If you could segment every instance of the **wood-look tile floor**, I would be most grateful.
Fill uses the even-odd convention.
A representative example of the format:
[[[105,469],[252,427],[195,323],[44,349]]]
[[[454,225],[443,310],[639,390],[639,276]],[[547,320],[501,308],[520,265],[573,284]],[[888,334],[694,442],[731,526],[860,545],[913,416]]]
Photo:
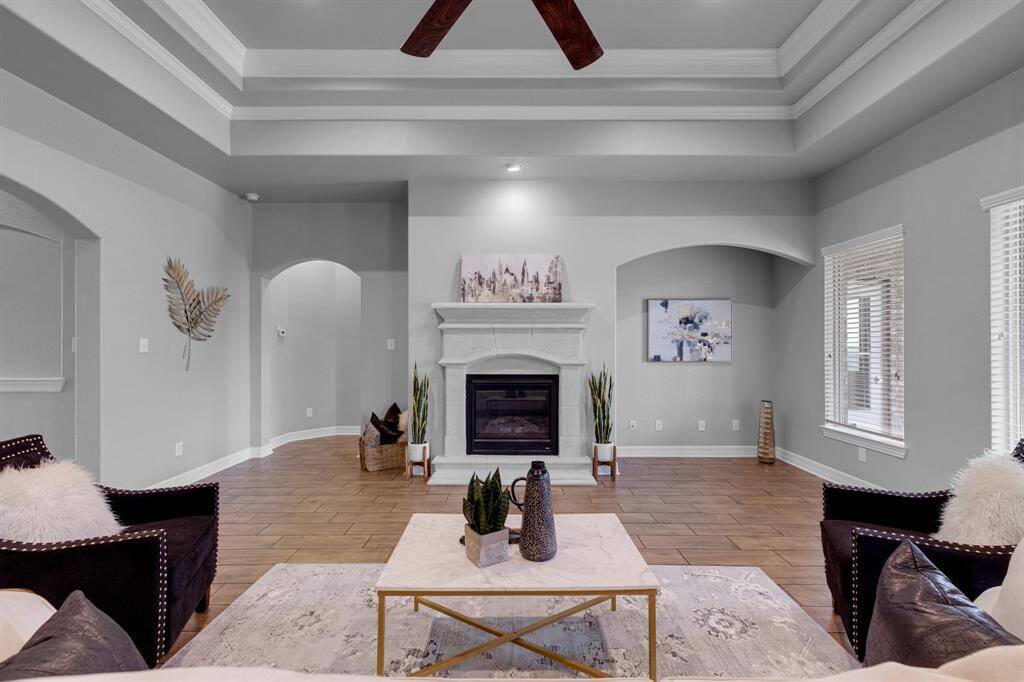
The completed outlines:
[[[849,648],[825,583],[818,525],[822,512],[821,479],[785,464],[759,465],[754,458],[621,459],[618,482],[603,477],[598,487],[555,487],[555,513],[616,512],[649,564],[750,565],[760,567],[843,645]],[[221,484],[220,551],[210,610],[194,616],[171,651],[176,651],[276,563],[385,563],[413,512],[461,513],[462,487],[424,486],[421,478],[406,480],[401,469],[368,474],[358,467],[356,437],[332,437],[292,443],[278,448],[271,457],[244,462],[209,478]]]

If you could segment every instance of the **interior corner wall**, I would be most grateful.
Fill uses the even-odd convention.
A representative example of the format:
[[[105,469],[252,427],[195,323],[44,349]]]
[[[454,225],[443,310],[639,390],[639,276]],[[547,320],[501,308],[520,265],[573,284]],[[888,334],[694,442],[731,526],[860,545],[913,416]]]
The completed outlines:
[[[861,158],[822,177],[817,184],[820,201],[817,223],[818,249],[898,224],[905,225],[905,435],[908,449],[905,460],[868,450],[866,463],[857,462],[857,447],[823,437],[818,426],[823,423],[823,267],[820,262],[810,269],[780,261],[776,269],[777,358],[775,364],[775,406],[779,446],[818,463],[887,488],[913,490],[948,488],[950,477],[967,459],[979,455],[990,443],[989,223],[979,199],[1024,184],[1024,129],[1019,89],[994,110],[991,102],[979,108],[979,115],[1007,117],[1006,106],[1014,107],[1017,124],[953,150],[929,141],[957,139],[965,129],[986,125],[971,113],[1008,83],[997,83],[904,133]],[[908,158],[920,159],[929,146],[942,154],[890,178],[888,171]],[[871,185],[871,177],[885,179]]]
[[[652,254],[617,267],[616,354],[616,410],[620,451],[627,454],[632,446],[665,448],[668,453],[681,446],[734,446],[755,449],[760,400],[772,398],[774,343],[773,278],[775,257],[762,252],[733,247],[698,246]],[[728,298],[732,304],[732,329],[731,360],[724,362],[647,362],[647,299]],[[732,430],[732,420],[739,420],[739,430]],[[663,430],[656,430],[655,420],[662,420]],[[698,420],[705,421],[705,432],[698,429]],[[636,431],[630,428],[631,419],[636,422]]]
[[[48,200],[93,232],[102,245],[99,278],[98,325],[99,357],[101,480],[108,485],[143,488],[237,453],[249,452],[249,299],[250,211],[248,204],[219,187],[9,73],[0,71],[0,96],[5,108],[0,134],[0,176]],[[171,325],[161,279],[167,257],[181,257],[199,286],[225,285],[232,295],[216,326],[212,340],[193,344],[191,369],[186,373],[182,352],[185,338]],[[149,353],[139,353],[139,338],[149,338]],[[183,441],[183,455],[176,458],[173,446]],[[76,321],[79,328],[96,320]],[[87,249],[90,260],[99,252]]]
[[[361,303],[359,332],[361,338],[359,383],[360,421],[341,426],[360,425],[374,411],[381,413],[394,401],[406,407],[408,399],[407,333],[408,282],[407,207],[404,202],[392,203],[306,203],[258,204],[253,211],[253,272],[263,277],[272,276],[289,266],[309,260],[328,260],[345,266],[359,276]],[[387,350],[387,339],[396,339],[396,350]],[[352,333],[351,328],[339,329],[339,333]]]
[[[430,304],[458,300],[461,257],[462,253],[504,254],[541,253],[560,254],[563,259],[563,296],[566,301],[595,303],[587,336],[590,366],[616,368],[616,268],[622,264],[653,253],[690,246],[722,245],[749,248],[805,262],[814,262],[813,190],[807,182],[662,182],[544,181],[524,179],[497,181],[413,180],[409,190],[409,275],[408,304],[409,362],[432,376],[429,434],[434,455],[441,455],[444,415],[439,321]],[[581,415],[581,433],[591,433],[590,415]],[[623,413],[619,415],[615,437],[623,438]],[[581,395],[582,404],[589,404],[589,397]]]

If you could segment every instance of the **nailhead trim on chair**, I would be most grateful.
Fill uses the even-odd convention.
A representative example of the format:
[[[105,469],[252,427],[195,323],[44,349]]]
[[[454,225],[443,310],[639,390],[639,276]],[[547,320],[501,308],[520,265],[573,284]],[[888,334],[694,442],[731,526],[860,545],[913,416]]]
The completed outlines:
[[[859,599],[858,552],[857,535],[863,535],[886,539],[894,539],[899,540],[910,539],[915,545],[946,549],[951,549],[972,554],[993,556],[998,555],[1011,555],[1016,547],[1012,545],[989,546],[985,545],[968,545],[924,538],[886,531],[881,531],[859,527],[855,527],[851,532],[852,548],[852,588],[851,601],[852,605],[851,618],[851,644],[859,654],[859,612],[858,605]]]
[[[150,529],[152,530],[130,532],[107,536],[77,540],[46,543],[32,543],[0,539],[0,549],[21,552],[42,552],[79,547],[110,545],[135,539],[157,537],[159,541],[157,609],[156,659],[160,658],[166,651],[167,592],[168,588],[167,535],[165,529]]]
[[[45,446],[42,436],[38,435],[33,435],[10,441],[5,444],[8,446],[13,446],[23,444],[32,444],[0,458],[0,462],[27,454],[32,453],[40,452],[44,453],[46,459],[54,460],[55,459]]]
[[[836,484],[825,482],[823,484],[822,509],[823,519],[829,519],[828,508],[828,500],[824,490],[828,489],[855,492],[869,493],[879,495],[892,496],[904,498],[916,498],[921,499],[947,497],[949,495],[948,491],[941,490],[922,492],[909,492],[893,491],[863,487]]]

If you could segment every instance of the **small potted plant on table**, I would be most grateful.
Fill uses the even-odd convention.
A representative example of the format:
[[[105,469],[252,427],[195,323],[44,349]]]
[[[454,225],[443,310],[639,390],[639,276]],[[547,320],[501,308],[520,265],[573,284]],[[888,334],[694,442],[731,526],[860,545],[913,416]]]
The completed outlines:
[[[610,466],[612,479],[617,479],[616,445],[612,442],[612,419],[613,379],[608,373],[605,366],[598,375],[591,374],[588,381],[591,398],[594,421],[593,474],[596,480],[599,473],[599,467],[606,464]]]
[[[500,470],[496,470],[482,481],[474,473],[469,483],[467,495],[463,500],[463,510],[466,521],[465,530],[465,546],[467,557],[481,568],[505,561],[508,557],[509,530],[505,525],[509,507],[509,494],[501,485]]]

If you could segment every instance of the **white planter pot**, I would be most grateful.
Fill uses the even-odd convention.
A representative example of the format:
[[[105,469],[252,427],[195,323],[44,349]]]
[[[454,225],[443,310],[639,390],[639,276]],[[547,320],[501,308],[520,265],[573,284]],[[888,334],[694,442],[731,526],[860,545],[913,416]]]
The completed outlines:
[[[418,463],[423,463],[425,453],[428,447],[428,443],[418,444],[409,443],[407,447],[407,457],[409,462]]]
[[[613,454],[615,446],[614,443],[595,443],[594,446],[595,447],[598,461],[604,463],[610,463],[613,458]]]

